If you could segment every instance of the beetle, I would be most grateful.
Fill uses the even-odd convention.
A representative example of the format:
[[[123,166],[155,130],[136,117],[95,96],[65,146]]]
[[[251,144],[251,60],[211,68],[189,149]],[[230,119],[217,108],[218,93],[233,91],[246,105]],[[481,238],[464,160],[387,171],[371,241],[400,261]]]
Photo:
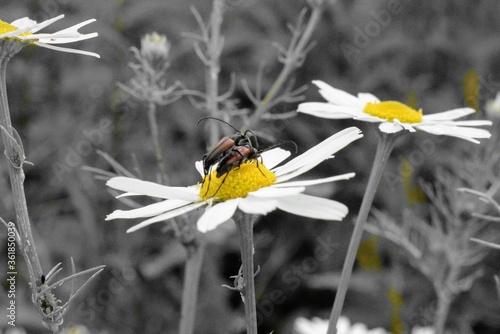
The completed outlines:
[[[222,161],[226,156],[230,155],[233,148],[237,146],[247,147],[253,151],[254,147],[251,138],[248,134],[251,134],[254,139],[255,143],[255,147],[258,147],[258,143],[256,137],[251,130],[247,130],[243,133],[235,128],[230,124],[220,119],[208,116],[202,118],[198,120],[197,125],[202,121],[206,119],[212,119],[217,120],[229,126],[237,132],[230,136],[226,136],[221,139],[204,155],[202,159],[203,163],[203,168],[205,176],[209,173],[211,167],[216,164]]]
[[[260,157],[260,152],[253,147],[243,146],[234,146],[228,153],[225,157],[221,159],[216,169],[216,175],[218,179],[223,175],[230,172],[232,169],[237,168],[242,164],[247,161]]]
[[[218,188],[212,196],[215,196],[224,183],[230,172],[234,169],[238,169],[241,165],[247,161],[254,159],[257,161],[257,169],[258,167],[258,157],[260,157],[260,152],[252,146],[233,146],[227,153],[219,162],[216,168],[216,177],[219,178],[225,175],[223,179]],[[209,192],[211,178],[209,176],[209,184],[206,191],[205,195]]]
[[[197,126],[202,120],[209,119],[217,120],[229,126],[237,132],[233,135],[224,137],[212,147],[212,149],[203,156],[203,168],[205,177],[209,176],[208,180],[209,184],[206,191],[205,196],[208,192],[210,187],[211,177],[210,169],[216,164],[216,177],[219,178],[223,175],[226,175],[222,181],[218,189],[214,194],[216,194],[224,182],[229,172],[240,167],[240,165],[247,161],[255,159],[257,162],[257,168],[259,168],[259,158],[262,152],[264,152],[287,143],[292,143],[295,147],[295,152],[297,152],[297,145],[292,141],[283,141],[259,151],[257,138],[251,130],[247,130],[243,133],[228,123],[218,118],[208,116],[200,119],[197,123]],[[252,134],[251,138],[248,134]],[[260,169],[258,170],[264,175]],[[255,144],[252,141],[253,137]]]
[[[258,150],[251,146],[235,146],[230,150],[226,156],[221,159],[216,169],[217,173],[216,175],[218,178],[236,168],[239,168],[240,165],[248,161],[255,159],[257,162],[257,166],[258,168],[259,159],[257,158],[261,158],[261,153],[265,152],[277,147],[290,143],[295,146],[295,154],[297,151],[297,146],[295,142],[287,140],[285,140],[267,147],[262,150]]]
[[[234,146],[220,161],[217,166],[216,171],[216,177],[219,178],[224,174],[225,176],[214,195],[215,196],[224,183],[226,178],[233,169],[237,169],[244,163],[251,160],[256,160],[257,167],[262,175],[265,176],[265,174],[260,170],[259,165],[259,157],[262,163],[261,153],[267,151],[284,144],[291,143],[295,146],[295,152],[297,152],[297,145],[292,141],[285,140],[278,143],[270,146],[260,151],[255,148],[251,146]],[[209,185],[205,194],[209,192]],[[209,182],[211,181],[209,177]]]

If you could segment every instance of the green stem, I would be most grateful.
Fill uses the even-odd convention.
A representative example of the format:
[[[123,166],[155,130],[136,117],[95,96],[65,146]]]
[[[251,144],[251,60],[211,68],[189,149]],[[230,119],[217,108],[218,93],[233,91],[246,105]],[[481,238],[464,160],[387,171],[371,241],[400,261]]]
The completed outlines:
[[[185,271],[184,284],[182,298],[182,303],[181,318],[179,334],[193,334],[195,327],[196,309],[197,305],[200,277],[206,243],[203,236],[198,239],[199,243],[192,247],[187,247],[188,254],[188,258],[185,264]]]
[[[20,44],[16,50],[16,46],[13,42],[5,41],[0,41],[0,125],[3,129],[2,136],[5,148],[5,154],[9,160],[8,167],[15,209],[17,227],[21,241],[21,248],[29,271],[32,288],[34,292],[33,299],[36,293],[35,283],[43,274],[42,269],[32,234],[23,182],[25,177],[22,167],[24,160],[24,153],[22,149],[22,144],[18,142],[20,139],[16,136],[12,127],[8,102],[6,83],[6,66],[11,57],[21,49]],[[36,304],[36,299],[32,301]]]
[[[387,162],[396,140],[399,134],[387,134],[382,132],[381,137],[378,143],[376,154],[367,186],[355,224],[353,234],[350,241],[340,280],[330,318],[329,326],[327,334],[336,334],[337,330],[336,325],[341,314],[348,286],[362,235],[363,231],[363,226],[366,221],[379,183]]]
[[[256,308],[255,291],[254,274],[253,253],[254,249],[253,244],[253,219],[248,215],[238,211],[233,218],[237,227],[240,240],[241,250],[241,256],[243,269],[244,289],[244,296],[247,334],[257,334],[257,317]]]
[[[164,161],[161,149],[157,119],[156,118],[156,105],[154,102],[150,102],[148,106],[148,117],[151,133],[153,143],[155,151],[155,153],[158,169],[159,176],[158,177],[158,182],[162,184],[166,184],[166,176],[163,163]]]

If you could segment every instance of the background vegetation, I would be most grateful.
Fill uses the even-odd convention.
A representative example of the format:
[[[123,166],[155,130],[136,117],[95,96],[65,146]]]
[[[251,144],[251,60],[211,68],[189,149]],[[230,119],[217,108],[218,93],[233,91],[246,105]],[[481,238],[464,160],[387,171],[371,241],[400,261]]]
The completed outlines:
[[[120,221],[104,222],[105,215],[122,206],[83,165],[112,170],[97,150],[104,151],[141,178],[155,181],[156,164],[147,121],[147,107],[117,88],[116,82],[127,83],[133,74],[127,64],[134,59],[129,47],[139,47],[142,35],[154,31],[166,35],[171,44],[168,82],[181,81],[187,88],[204,91],[204,69],[185,33],[199,31],[190,7],[195,6],[205,20],[210,16],[211,1],[147,0],[142,1],[62,0],[27,1],[2,0],[1,20],[9,22],[26,15],[39,21],[65,13],[65,22],[47,29],[53,31],[92,17],[98,20],[84,31],[99,33],[99,38],[80,43],[79,48],[100,53],[101,60],[27,47],[10,62],[7,84],[13,123],[23,139],[28,160],[35,165],[26,169],[26,190],[38,248],[45,269],[62,260],[68,273],[70,256],[74,258],[80,270],[105,263],[107,267],[66,318],[66,325],[83,324],[93,333],[175,333],[178,325],[184,253],[168,223],[155,225],[132,234],[124,233],[132,222]],[[474,117],[485,119],[483,104],[500,90],[500,2],[492,0],[470,1],[412,1],[406,0],[338,1],[327,5],[312,39],[317,43],[293,77],[296,86],[310,85],[304,94],[310,102],[322,100],[310,80],[319,79],[352,93],[370,92],[383,99],[401,100],[431,113],[469,105],[479,110]],[[260,332],[290,333],[295,317],[328,316],[351,231],[351,224],[361,201],[373,157],[376,140],[375,127],[350,121],[327,121],[300,115],[291,118],[262,122],[253,129],[262,137],[263,146],[284,139],[296,141],[301,153],[333,133],[353,124],[363,129],[365,136],[311,173],[310,178],[356,171],[356,179],[313,190],[349,205],[351,215],[342,223],[308,220],[276,211],[261,219],[256,228],[256,261],[262,270],[256,278]],[[367,234],[361,251],[364,257],[356,268],[344,311],[352,321],[389,328],[432,324],[436,298],[431,282],[412,266],[404,252],[389,241]],[[433,183],[439,170],[462,176],[456,187],[474,187],[481,183],[481,168],[498,149],[498,137],[479,146],[456,139],[435,137],[419,132],[397,146],[373,205],[399,223],[409,209],[425,216],[425,205],[433,200],[422,193],[420,180]],[[306,1],[227,0],[222,32],[226,43],[221,55],[220,92],[228,91],[233,73],[238,78],[233,96],[237,108],[252,108],[240,80],[245,79],[254,90],[262,68],[262,88],[268,91],[281,68],[273,42],[287,45],[291,35],[286,24],[295,23]],[[228,225],[210,233],[201,282],[197,326],[200,333],[235,333],[244,316],[239,294],[223,288],[240,267],[238,243],[234,228]],[[171,185],[188,185],[201,181],[193,165],[210,148],[206,128],[195,124],[204,115],[185,97],[157,112],[166,170]],[[449,322],[472,324],[476,333],[497,333],[500,329],[500,305],[492,276],[500,271],[498,252],[491,252],[480,265],[483,273],[453,304]],[[44,332],[29,300],[23,263],[19,263],[18,301],[23,304],[18,314],[18,324],[31,333]],[[0,215],[7,220],[15,220],[5,158],[0,159]],[[282,103],[270,110],[275,114],[296,110],[297,103]],[[470,197],[464,208],[474,210],[477,199]],[[329,254],[324,261],[317,254],[322,250]],[[242,120],[236,117],[230,121],[238,127]],[[434,143],[432,150],[421,143]],[[497,122],[491,132],[499,132]],[[0,232],[0,245],[6,233]]]

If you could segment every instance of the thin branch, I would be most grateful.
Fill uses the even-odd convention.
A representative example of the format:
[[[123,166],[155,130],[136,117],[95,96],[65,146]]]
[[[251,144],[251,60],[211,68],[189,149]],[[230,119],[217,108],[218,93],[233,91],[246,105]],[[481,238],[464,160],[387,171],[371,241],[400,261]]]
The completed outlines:
[[[279,45],[278,48],[281,54],[277,57],[283,64],[283,68],[264,98],[262,99],[255,112],[249,119],[244,128],[254,128],[257,124],[270,109],[273,105],[273,101],[280,92],[290,76],[295,69],[301,66],[307,53],[311,48],[310,41],[312,34],[316,27],[320,19],[324,4],[322,1],[311,3],[312,11],[307,24],[304,25],[306,11],[302,11],[299,17],[297,27],[292,29],[292,36],[287,50]]]

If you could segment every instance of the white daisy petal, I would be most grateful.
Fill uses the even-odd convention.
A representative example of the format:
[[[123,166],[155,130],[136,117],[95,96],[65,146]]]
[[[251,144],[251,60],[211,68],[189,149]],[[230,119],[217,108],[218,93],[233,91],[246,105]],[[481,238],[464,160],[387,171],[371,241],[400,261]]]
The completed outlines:
[[[144,221],[139,224],[132,227],[127,230],[127,234],[128,233],[134,232],[144,227],[151,225],[151,224],[167,220],[173,218],[191,211],[196,209],[207,204],[204,202],[197,202],[199,203],[194,203],[175,209],[163,214],[154,217]]]
[[[252,196],[248,196],[245,198],[241,199],[238,205],[239,209],[248,214],[257,214],[264,215],[275,210],[277,201],[273,199],[260,199]]]
[[[416,132],[415,128],[410,124],[401,122],[397,119],[394,119],[394,123],[396,123],[400,125],[404,129],[410,132]]]
[[[354,96],[344,91],[335,88],[329,85],[322,81],[316,80],[312,82],[312,83],[319,87],[319,93],[329,102],[338,105],[349,106],[359,108],[364,108],[364,103]]]
[[[68,53],[72,53],[85,55],[92,56],[100,59],[100,55],[96,53],[80,50],[68,48],[59,47],[51,45],[44,43],[35,42],[34,44],[38,45],[38,46],[54,50]]]
[[[379,125],[380,132],[381,131],[385,133],[395,133],[400,131],[403,130],[403,127],[399,124],[392,122],[384,122]]]
[[[60,34],[69,33],[71,32],[79,34],[78,31],[81,27],[85,26],[91,23],[96,22],[96,19],[90,19],[72,26],[65,29],[59,31],[53,34]]]
[[[279,197],[292,196],[302,192],[305,191],[305,187],[298,187],[280,188],[273,186],[269,187],[266,187],[250,193],[247,195],[260,198],[275,198]]]
[[[29,19],[28,17],[24,17],[22,18],[14,20],[9,24],[19,29],[23,29],[27,28],[34,29],[35,26],[40,25],[42,24],[40,23],[39,25],[35,20]],[[50,19],[52,20],[59,19],[59,17],[55,17],[57,18]],[[45,23],[45,22],[46,21],[42,22]]]
[[[143,195],[160,198],[172,199],[176,199],[188,201],[195,201],[199,199],[199,196],[194,188],[184,187],[170,187],[147,181],[126,177],[115,177],[107,181],[106,185],[112,188],[126,192],[131,192],[135,194]]]
[[[363,114],[363,115],[356,117],[353,118],[354,120],[367,122],[376,123],[383,122],[387,122],[387,120],[379,118],[380,117],[371,116],[367,114]]]
[[[49,35],[49,37],[45,38],[38,38],[38,43],[45,44],[66,44],[81,41],[88,39],[94,38],[98,36],[98,33],[91,33],[83,35],[81,34],[77,34],[73,37],[53,37]]]
[[[358,93],[358,99],[363,102],[364,106],[365,105],[369,103],[379,103],[380,101],[377,97],[369,93]]]
[[[299,104],[297,111],[300,112],[318,117],[332,119],[343,119],[356,117],[362,115],[362,109],[355,107],[346,106],[340,105],[334,105],[329,103],[319,102],[307,102]]]
[[[286,159],[291,155],[291,152],[280,148],[275,148],[268,151],[262,152],[261,154],[262,160],[265,165],[267,169],[272,169]]]
[[[274,185],[273,184],[273,188],[285,188],[292,187],[305,186],[309,186],[319,184],[332,182],[342,180],[346,180],[351,178],[355,176],[355,173],[348,173],[342,175],[334,176],[326,178],[311,180],[294,181],[292,182],[278,183]]]
[[[195,167],[196,169],[199,173],[202,178],[206,175],[204,175],[203,162],[201,161],[196,161],[195,163]]]
[[[291,172],[285,174],[277,175],[276,182],[276,184],[282,184],[287,181],[292,179],[305,173],[312,169],[318,165],[318,161],[313,161],[313,162],[302,166],[298,168]]]
[[[490,138],[491,134],[489,131],[482,129],[454,126],[448,126],[439,124],[429,125],[423,125],[414,126],[419,129],[435,135],[445,135],[459,138],[467,140],[478,144],[479,141],[473,138]]]
[[[361,131],[355,127],[350,127],[335,134],[287,163],[273,171],[278,177],[292,172],[306,165],[318,164],[349,144],[354,141],[362,137]]]
[[[34,28],[37,24],[36,21],[30,20],[29,18],[25,17],[20,19],[19,19],[11,23],[10,24],[18,29],[14,31],[8,32],[0,35],[0,38],[8,38],[17,36],[29,31]]]
[[[462,121],[442,121],[438,123],[436,122],[425,122],[421,123],[424,125],[431,124],[438,124],[452,126],[491,126],[493,123],[491,121],[485,120],[466,120]]]
[[[65,16],[66,15],[62,14],[58,16],[51,19],[46,20],[40,23],[37,23],[37,22],[26,17],[22,19],[13,22],[10,24],[19,28],[23,28],[33,24],[34,22],[36,26],[30,29],[31,33],[35,33],[39,31],[57,21],[65,17]]]
[[[107,215],[106,220],[121,219],[127,219],[142,218],[151,217],[163,213],[167,211],[173,210],[185,205],[189,204],[190,202],[179,200],[166,200],[161,202],[155,203],[141,207],[136,209],[128,210],[115,210],[112,214]]]
[[[475,110],[471,108],[457,108],[459,109],[455,109],[443,112],[425,115],[422,117],[423,121],[441,121],[452,120],[466,116],[475,112]]]
[[[197,227],[200,232],[204,233],[210,231],[214,229],[219,225],[230,219],[234,214],[238,205],[240,199],[239,198],[233,199],[220,203],[219,203],[207,208],[205,212],[199,219],[197,223]]]
[[[302,194],[298,194],[294,196],[278,198],[277,201],[277,208],[296,215],[317,219],[328,220],[335,220],[340,221],[347,215],[348,209],[345,205],[339,202],[328,199]]]

